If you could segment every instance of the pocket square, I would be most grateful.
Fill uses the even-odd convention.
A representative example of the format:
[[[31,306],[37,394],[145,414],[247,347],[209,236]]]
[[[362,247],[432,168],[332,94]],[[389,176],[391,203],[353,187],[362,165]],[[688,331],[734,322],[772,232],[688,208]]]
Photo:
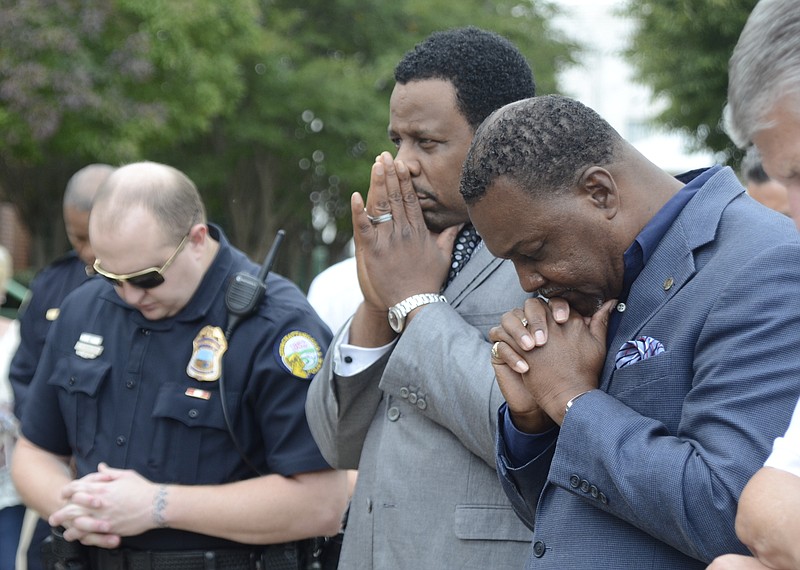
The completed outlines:
[[[625,342],[619,350],[615,358],[615,369],[620,369],[624,367],[657,355],[665,351],[663,344],[658,340],[648,336],[642,336],[633,340]]]

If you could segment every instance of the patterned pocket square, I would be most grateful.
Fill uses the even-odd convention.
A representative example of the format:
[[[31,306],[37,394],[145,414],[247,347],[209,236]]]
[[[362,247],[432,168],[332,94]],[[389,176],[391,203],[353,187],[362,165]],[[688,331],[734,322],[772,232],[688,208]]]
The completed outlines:
[[[615,369],[619,369],[657,355],[665,351],[663,344],[658,340],[648,336],[642,336],[631,341],[627,341],[622,345],[615,358]]]

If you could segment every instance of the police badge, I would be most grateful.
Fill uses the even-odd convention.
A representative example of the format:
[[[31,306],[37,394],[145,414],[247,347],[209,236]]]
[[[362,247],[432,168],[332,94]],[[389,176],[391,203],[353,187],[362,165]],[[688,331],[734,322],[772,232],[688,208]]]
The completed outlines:
[[[221,359],[227,348],[227,342],[220,327],[206,325],[198,334],[193,343],[193,353],[186,369],[187,375],[199,381],[214,381],[219,380],[221,373]]]

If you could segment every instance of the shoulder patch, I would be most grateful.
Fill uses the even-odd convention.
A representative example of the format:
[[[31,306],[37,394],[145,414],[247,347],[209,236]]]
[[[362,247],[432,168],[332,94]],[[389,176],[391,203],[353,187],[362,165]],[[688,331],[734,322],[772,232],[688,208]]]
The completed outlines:
[[[319,343],[308,333],[295,330],[284,335],[276,347],[276,358],[287,371],[297,378],[308,379],[321,369],[323,356]]]

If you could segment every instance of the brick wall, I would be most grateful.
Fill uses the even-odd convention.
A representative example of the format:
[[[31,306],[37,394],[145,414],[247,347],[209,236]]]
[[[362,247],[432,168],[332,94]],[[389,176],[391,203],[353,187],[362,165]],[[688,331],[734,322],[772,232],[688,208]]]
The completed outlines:
[[[15,272],[29,267],[30,251],[31,245],[30,232],[22,222],[14,205],[7,202],[0,202],[0,243],[10,251],[13,259]]]

